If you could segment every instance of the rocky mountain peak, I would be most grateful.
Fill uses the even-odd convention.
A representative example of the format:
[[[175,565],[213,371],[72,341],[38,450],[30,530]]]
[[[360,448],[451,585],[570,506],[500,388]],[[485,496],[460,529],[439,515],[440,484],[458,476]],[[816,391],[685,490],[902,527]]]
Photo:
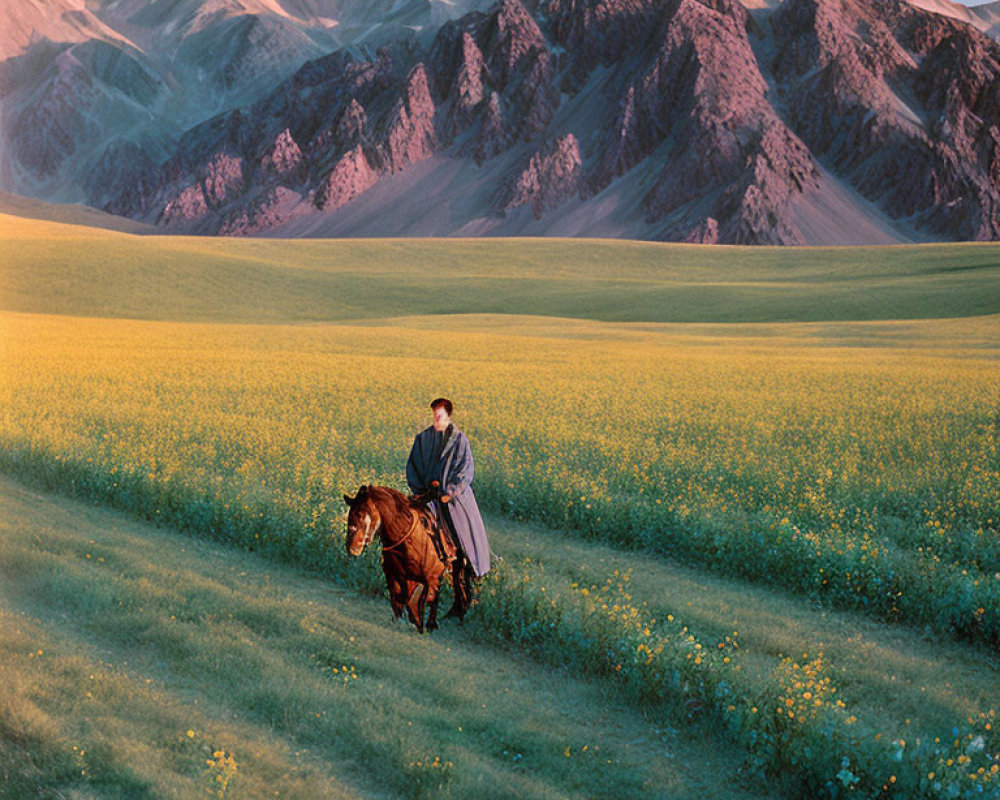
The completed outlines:
[[[479,163],[492,158],[508,149],[512,143],[512,137],[500,108],[500,98],[498,93],[494,91],[490,95],[482,111],[479,132],[473,150],[474,159]]]
[[[407,167],[432,155],[437,143],[434,120],[435,106],[430,91],[426,70],[422,62],[411,69],[406,79],[402,94],[389,118],[381,140],[380,151],[383,165],[390,172],[399,172]]]
[[[481,51],[470,33],[466,30],[462,36],[462,60],[456,82],[456,88],[458,96],[458,106],[464,109],[474,108],[483,99],[484,85],[485,60]]]
[[[775,13],[772,25],[779,48],[774,71],[786,88],[791,123],[814,152],[827,158],[860,191],[896,217],[907,217],[925,229],[964,238],[996,238],[1000,233],[1000,187],[994,177],[998,162],[996,132],[1000,117],[1000,45],[971,26],[897,0],[790,0]]]
[[[508,80],[513,72],[530,69],[540,60],[547,64],[549,57],[549,51],[544,37],[537,23],[520,0],[502,0],[495,16],[494,52],[493,65],[498,78],[502,81]]]
[[[578,193],[581,186],[583,161],[578,140],[573,134],[569,133],[548,143],[531,155],[525,167],[513,177],[501,203],[502,211],[511,211],[523,205],[530,204],[536,219],[540,219],[544,212],[554,209]]]
[[[272,172],[281,177],[294,179],[300,174],[303,163],[303,154],[287,126],[278,136],[269,152],[262,158],[261,165],[264,170]]]
[[[317,208],[330,211],[340,208],[350,202],[377,182],[379,174],[369,161],[359,144],[344,154],[337,162],[333,169],[323,182],[316,194],[315,203]]]
[[[137,169],[117,169],[113,161],[125,148],[108,148],[90,178],[93,194],[108,208],[179,230],[243,235],[284,229],[307,216],[306,230],[355,234],[373,208],[393,210],[376,234],[409,232],[402,220],[421,220],[414,232],[545,232],[549,230],[687,241],[786,244],[816,242],[818,236],[851,237],[858,229],[880,241],[911,237],[1000,238],[1000,45],[965,22],[894,0],[786,0],[774,11],[749,12],[736,0],[499,0],[493,5],[374,48],[346,48],[306,62],[297,72],[254,101],[190,127],[157,156],[133,159]],[[54,164],[74,158],[72,136],[63,144],[57,135],[45,140]],[[71,119],[76,86],[59,94],[65,119]],[[848,215],[840,221],[825,211],[835,200]]]
[[[356,98],[352,98],[344,110],[337,124],[336,138],[342,147],[348,148],[353,147],[363,141],[368,120],[366,111]]]

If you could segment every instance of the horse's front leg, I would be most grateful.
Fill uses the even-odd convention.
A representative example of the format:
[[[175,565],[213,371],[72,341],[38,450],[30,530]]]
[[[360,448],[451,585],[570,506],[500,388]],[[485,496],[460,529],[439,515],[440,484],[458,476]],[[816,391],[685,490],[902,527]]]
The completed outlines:
[[[407,597],[404,593],[404,588],[402,583],[398,577],[386,570],[384,570],[386,578],[390,602],[392,610],[394,616],[394,620],[398,621],[403,613]]]
[[[423,613],[424,605],[426,598],[426,584],[412,580],[407,580],[407,594],[406,607],[410,621],[417,629],[420,634],[424,633]]]
[[[423,581],[415,582],[416,590],[411,596],[408,606],[411,620],[416,627],[418,632],[422,634],[425,632],[424,617],[425,607],[428,599],[429,589],[428,583]]]

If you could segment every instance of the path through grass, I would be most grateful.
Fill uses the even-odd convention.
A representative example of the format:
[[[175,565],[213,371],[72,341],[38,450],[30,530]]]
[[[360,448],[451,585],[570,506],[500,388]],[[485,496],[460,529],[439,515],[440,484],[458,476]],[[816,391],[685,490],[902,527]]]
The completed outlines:
[[[1000,694],[1000,662],[995,655],[935,635],[906,628],[875,623],[861,614],[825,609],[777,589],[724,578],[637,553],[630,553],[593,543],[582,543],[538,526],[526,526],[501,517],[488,517],[491,544],[509,560],[544,563],[552,592],[569,582],[602,583],[612,571],[632,571],[630,586],[635,602],[644,605],[657,620],[676,612],[705,639],[716,642],[738,630],[748,686],[764,682],[782,655],[798,658],[804,652],[826,654],[835,681],[858,714],[888,734],[910,738],[921,736],[947,736],[956,722],[994,707]]]
[[[8,776],[0,797],[34,796],[38,791],[78,792],[80,797],[200,797],[213,776],[206,763],[215,751],[231,753],[238,764],[230,796],[304,798],[453,796],[545,798],[588,797],[741,798],[755,796],[737,784],[738,755],[701,729],[658,728],[597,686],[518,656],[469,642],[462,630],[448,626],[429,639],[390,624],[386,601],[355,596],[335,586],[247,554],[155,528],[85,503],[43,496],[0,478],[0,569],[7,578],[0,590],[0,672],[9,691],[0,704],[0,774]]]

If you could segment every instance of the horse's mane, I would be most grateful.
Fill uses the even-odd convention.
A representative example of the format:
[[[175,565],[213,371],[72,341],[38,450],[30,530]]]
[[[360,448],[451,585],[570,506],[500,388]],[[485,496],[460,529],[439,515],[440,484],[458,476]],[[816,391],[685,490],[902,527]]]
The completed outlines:
[[[408,515],[409,511],[413,509],[413,505],[408,497],[399,491],[391,487],[383,486],[367,486],[367,494],[376,500],[390,503],[394,509],[399,515],[404,516]]]

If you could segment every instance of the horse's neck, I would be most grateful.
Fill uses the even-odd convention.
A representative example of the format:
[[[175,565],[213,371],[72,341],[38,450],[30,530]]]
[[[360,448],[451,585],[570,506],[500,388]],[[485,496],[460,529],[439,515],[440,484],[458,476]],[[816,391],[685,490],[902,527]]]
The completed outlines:
[[[384,544],[390,544],[397,541],[407,534],[412,523],[412,514],[399,515],[392,497],[387,496],[375,502],[381,520],[380,535]]]

